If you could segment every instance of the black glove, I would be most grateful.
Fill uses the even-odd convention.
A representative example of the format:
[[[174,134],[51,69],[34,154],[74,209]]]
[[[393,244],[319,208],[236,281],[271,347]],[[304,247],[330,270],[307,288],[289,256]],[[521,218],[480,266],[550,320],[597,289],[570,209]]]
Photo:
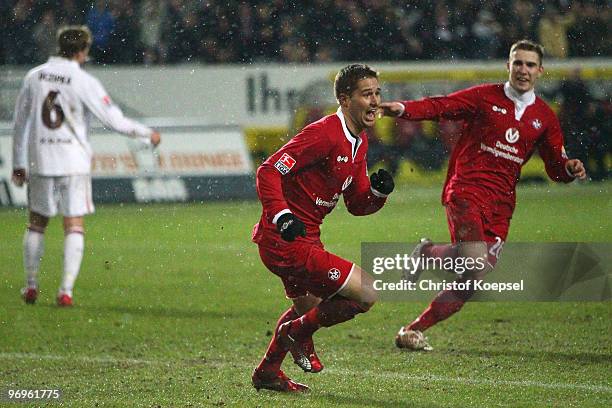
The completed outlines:
[[[306,235],[305,226],[303,222],[292,213],[287,213],[282,215],[278,218],[276,226],[283,240],[291,242],[295,240],[299,236],[305,237]]]
[[[390,173],[385,170],[381,168],[370,176],[371,188],[381,195],[389,195],[394,189],[394,182],[392,177]]]

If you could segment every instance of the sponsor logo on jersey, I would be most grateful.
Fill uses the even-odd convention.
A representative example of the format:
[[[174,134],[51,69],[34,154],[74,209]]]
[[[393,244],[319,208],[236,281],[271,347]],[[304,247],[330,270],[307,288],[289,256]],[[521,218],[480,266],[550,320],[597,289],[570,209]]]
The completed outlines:
[[[504,108],[501,108],[495,105],[493,105],[492,110],[495,112],[499,112],[505,115],[507,112],[508,111]]]
[[[496,147],[492,147],[485,144],[481,142],[481,150],[485,152],[492,154],[496,157],[501,157],[519,164],[522,165],[525,160],[520,157],[516,156],[509,152],[514,152],[515,148],[511,146],[505,145],[497,141]]]
[[[515,128],[508,128],[505,133],[505,138],[508,143],[515,143],[519,140],[520,134],[519,135],[519,130]]]
[[[105,95],[102,99],[103,104],[107,106],[109,106],[113,103],[108,95]]]
[[[347,163],[348,161],[348,156],[338,156],[337,158],[337,162],[342,162]]]
[[[286,175],[294,166],[296,162],[296,160],[286,153],[283,153],[282,157],[276,162],[274,166],[281,174]]]
[[[540,129],[542,126],[542,122],[538,119],[536,119],[532,121],[532,126],[536,129]]]
[[[345,181],[344,182],[342,187],[342,191],[344,191],[351,183],[353,179],[352,176],[349,175]]]
[[[327,201],[322,199],[319,197],[316,198],[315,203],[316,205],[331,208],[335,207],[339,199],[339,195],[337,192],[333,197],[331,201]]]
[[[328,275],[329,279],[333,281],[337,281],[339,279],[341,275],[340,271],[336,268],[333,268],[328,271]]]

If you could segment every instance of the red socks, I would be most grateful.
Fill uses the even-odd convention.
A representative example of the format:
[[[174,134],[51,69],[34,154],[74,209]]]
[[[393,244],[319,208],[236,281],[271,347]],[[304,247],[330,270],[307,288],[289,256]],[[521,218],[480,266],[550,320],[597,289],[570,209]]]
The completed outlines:
[[[310,310],[301,317],[298,316],[293,307],[290,308],[281,315],[277,323],[275,330],[264,357],[258,366],[256,370],[271,373],[277,373],[280,369],[282,363],[287,353],[277,342],[277,338],[276,334],[280,325],[288,321],[292,321],[289,332],[291,336],[297,339],[306,339],[312,336],[313,333],[321,327],[329,327],[346,321],[351,319],[356,315],[365,311],[358,302],[352,301],[336,295],[334,298],[326,300]]]
[[[322,302],[316,307],[312,309],[302,316],[292,322],[290,333],[298,338],[306,338],[311,336],[321,327],[330,327],[335,325],[352,319],[356,315],[365,311],[358,302],[357,302],[337,296]]]
[[[461,309],[465,302],[473,296],[474,289],[461,291],[457,290],[447,290],[439,292],[426,310],[415,320],[408,326],[408,329],[415,330],[424,331],[437,323],[446,319]],[[459,278],[457,281],[466,282],[466,279]]]
[[[276,341],[276,334],[280,325],[286,322],[291,321],[299,317],[293,306],[292,306],[282,314],[277,322],[273,335],[265,354],[264,357],[256,369],[258,371],[267,371],[275,373],[278,372],[287,352],[288,351],[282,349]]]

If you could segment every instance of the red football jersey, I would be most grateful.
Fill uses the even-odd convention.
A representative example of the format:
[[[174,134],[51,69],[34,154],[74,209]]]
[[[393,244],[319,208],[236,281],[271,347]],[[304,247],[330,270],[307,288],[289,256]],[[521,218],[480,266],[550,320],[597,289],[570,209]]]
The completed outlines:
[[[307,126],[279,150],[267,159],[257,170],[257,192],[263,207],[263,211],[260,221],[255,227],[253,238],[254,242],[260,242],[263,236],[276,240],[281,239],[273,222],[283,213],[290,211],[303,221],[306,227],[307,240],[318,241],[320,233],[319,227],[324,217],[333,210],[342,194],[348,211],[355,215],[365,215],[375,212],[384,205],[386,198],[377,196],[372,192],[367,172],[366,158],[368,143],[365,131],[357,136],[352,135],[346,125],[342,112],[339,108],[337,112]]]
[[[458,141],[451,154],[442,200],[445,204],[454,192],[469,195],[484,207],[489,207],[498,203],[508,204],[514,210],[515,200],[515,188],[520,176],[521,169],[537,148],[544,162],[549,177],[555,181],[571,182],[574,178],[566,172],[565,165],[567,159],[563,145],[563,137],[557,117],[542,99],[534,95],[521,111],[507,94],[513,92],[509,88],[509,84],[486,84],[451,93],[447,96],[425,98],[417,101],[404,101],[405,112],[402,117],[409,120],[438,120],[442,118],[452,120],[463,120],[464,124]]]

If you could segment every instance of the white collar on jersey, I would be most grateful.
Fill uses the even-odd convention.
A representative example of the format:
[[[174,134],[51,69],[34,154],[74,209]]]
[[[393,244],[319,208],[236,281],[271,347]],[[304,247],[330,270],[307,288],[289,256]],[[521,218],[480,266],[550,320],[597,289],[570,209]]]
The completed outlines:
[[[522,94],[519,93],[511,87],[510,83],[506,82],[504,85],[504,92],[507,97],[514,102],[515,106],[515,119],[519,122],[527,107],[535,103],[536,97],[533,89],[529,91]]]
[[[79,63],[75,60],[70,59],[58,56],[53,56],[49,57],[48,62],[57,63],[63,63],[68,64],[75,65],[78,67],[80,67]]]
[[[357,135],[353,136],[346,125],[345,119],[342,110],[339,106],[336,113],[340,120],[343,131],[346,138],[351,144],[352,148],[352,159],[354,163],[354,161],[357,151],[363,140]]]

